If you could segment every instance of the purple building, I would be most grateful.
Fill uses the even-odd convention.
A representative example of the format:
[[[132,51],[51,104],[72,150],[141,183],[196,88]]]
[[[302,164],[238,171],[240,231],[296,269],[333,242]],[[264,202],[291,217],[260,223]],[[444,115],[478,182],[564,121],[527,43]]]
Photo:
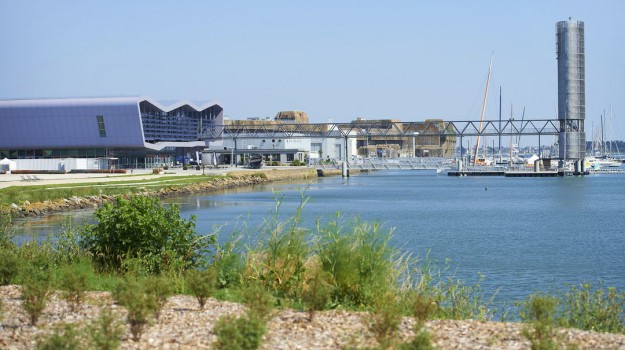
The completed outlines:
[[[121,167],[151,167],[174,162],[177,156],[195,158],[196,153],[206,147],[206,142],[203,137],[207,130],[223,125],[223,108],[214,101],[200,105],[187,101],[182,101],[166,106],[148,97],[140,97],[10,100],[0,100],[0,159],[108,158],[116,160],[116,164]]]

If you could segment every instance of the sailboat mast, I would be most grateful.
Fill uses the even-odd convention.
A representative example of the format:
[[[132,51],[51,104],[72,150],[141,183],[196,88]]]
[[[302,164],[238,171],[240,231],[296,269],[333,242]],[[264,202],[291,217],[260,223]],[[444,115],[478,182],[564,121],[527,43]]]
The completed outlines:
[[[605,109],[604,112],[601,116],[601,154],[602,156],[606,154],[606,145],[604,139],[604,119]]]
[[[486,85],[483,101],[483,104],[481,113],[481,117],[480,121],[479,128],[475,150],[475,155],[473,164],[475,167],[478,154],[480,138],[480,135],[482,131],[483,119],[484,117],[487,98],[491,73],[493,55],[491,55]]]

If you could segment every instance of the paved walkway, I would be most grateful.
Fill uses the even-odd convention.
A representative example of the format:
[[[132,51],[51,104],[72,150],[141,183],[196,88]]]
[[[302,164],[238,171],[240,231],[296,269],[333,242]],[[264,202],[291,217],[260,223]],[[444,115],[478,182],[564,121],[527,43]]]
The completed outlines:
[[[17,174],[0,174],[0,188],[15,186],[49,185],[56,184],[91,183],[131,180],[150,180],[164,175],[153,175],[151,169],[134,169],[132,174],[104,174],[100,173],[94,174],[77,174],[73,173],[63,174],[36,174],[37,178],[42,179],[38,181],[24,181],[23,178],[27,175]],[[189,168],[189,170],[184,170],[177,168],[166,171],[167,175],[185,176],[192,175],[203,175],[202,170],[197,170]],[[245,170],[245,168],[237,167],[227,167],[229,168],[211,169],[205,169],[203,174],[212,175],[221,175],[234,170]]]

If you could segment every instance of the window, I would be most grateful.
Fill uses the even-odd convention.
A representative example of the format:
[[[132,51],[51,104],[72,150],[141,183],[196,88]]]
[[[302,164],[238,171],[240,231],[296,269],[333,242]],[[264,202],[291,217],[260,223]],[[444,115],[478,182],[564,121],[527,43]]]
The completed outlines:
[[[97,120],[99,132],[100,137],[106,137],[106,131],[104,121],[104,117],[101,115],[97,115]]]

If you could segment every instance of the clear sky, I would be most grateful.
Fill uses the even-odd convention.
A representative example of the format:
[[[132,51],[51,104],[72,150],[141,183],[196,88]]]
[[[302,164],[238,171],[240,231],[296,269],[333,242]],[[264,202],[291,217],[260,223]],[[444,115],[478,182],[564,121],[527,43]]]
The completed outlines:
[[[489,61],[493,53],[493,72],[486,119],[498,119],[498,89],[503,89],[504,118],[509,117],[511,106],[517,119],[526,108],[525,119],[553,119],[557,103],[557,68],[555,50],[555,22],[570,18],[586,22],[586,62],[587,138],[592,140],[591,128],[598,129],[600,114],[613,108],[612,132],[615,138],[625,139],[625,0],[436,1],[327,1],[323,0],[299,1],[151,1],[93,0],[58,1],[2,0],[0,8],[0,99],[147,95],[159,100],[219,101],[230,118],[272,117],[280,110],[301,110],[307,112],[312,122],[349,121],[359,116],[368,119],[393,118],[409,121],[421,121],[427,118],[443,118],[449,120],[479,120]]]

